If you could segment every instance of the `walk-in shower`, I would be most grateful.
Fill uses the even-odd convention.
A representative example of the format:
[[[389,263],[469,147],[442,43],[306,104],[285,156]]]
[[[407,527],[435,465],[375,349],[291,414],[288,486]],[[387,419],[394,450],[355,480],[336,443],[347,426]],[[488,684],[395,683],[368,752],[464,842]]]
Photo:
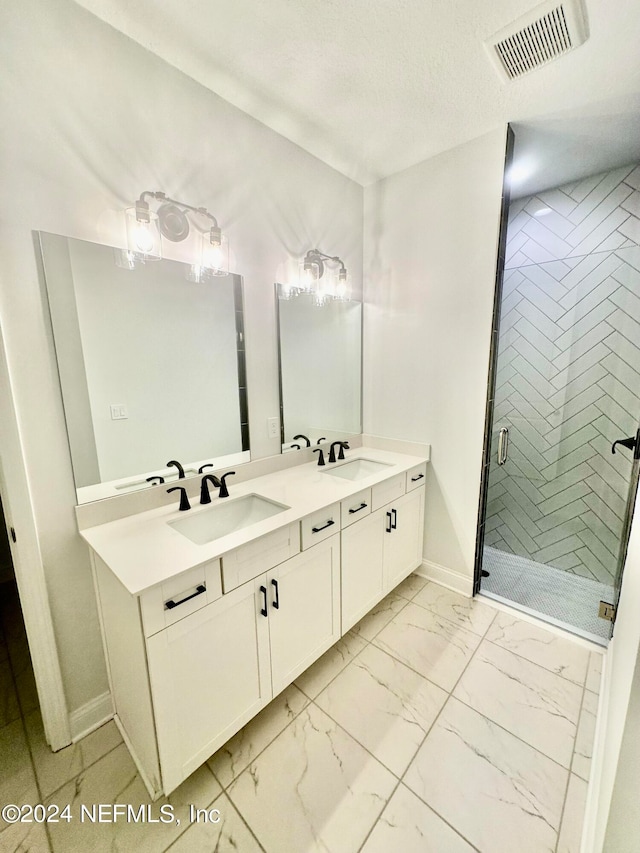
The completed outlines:
[[[537,613],[590,638],[609,639],[611,623],[598,616],[600,601],[612,602],[620,548],[626,544],[623,528],[634,454],[620,445],[612,454],[613,441],[635,435],[640,421],[640,165],[628,164],[510,202],[504,271],[499,312],[499,333],[491,427],[491,439],[484,518],[481,592]]]

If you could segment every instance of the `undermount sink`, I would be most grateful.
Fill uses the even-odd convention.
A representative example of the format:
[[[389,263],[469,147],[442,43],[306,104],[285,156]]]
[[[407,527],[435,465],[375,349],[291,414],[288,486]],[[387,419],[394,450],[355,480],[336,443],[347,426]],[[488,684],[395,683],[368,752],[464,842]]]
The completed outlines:
[[[198,545],[202,545],[229,534],[238,531],[291,508],[255,494],[251,494],[219,503],[206,510],[201,511],[187,517],[168,522],[169,526]]]
[[[385,463],[367,459],[356,459],[354,460],[329,469],[325,473],[353,481],[355,481],[380,472],[385,468],[390,467],[389,463]]]

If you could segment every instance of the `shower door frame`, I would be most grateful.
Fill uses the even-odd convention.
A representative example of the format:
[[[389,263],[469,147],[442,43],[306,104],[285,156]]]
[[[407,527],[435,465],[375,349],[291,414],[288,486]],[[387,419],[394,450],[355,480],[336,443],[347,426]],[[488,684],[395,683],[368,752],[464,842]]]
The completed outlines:
[[[508,124],[506,138],[505,165],[503,183],[495,282],[487,388],[487,394],[479,500],[474,567],[473,597],[479,593],[481,585],[487,499],[491,453],[492,428],[495,399],[495,389],[499,343],[499,331],[506,252],[507,231],[510,202],[510,191],[508,176],[513,159],[514,141],[514,130]]]

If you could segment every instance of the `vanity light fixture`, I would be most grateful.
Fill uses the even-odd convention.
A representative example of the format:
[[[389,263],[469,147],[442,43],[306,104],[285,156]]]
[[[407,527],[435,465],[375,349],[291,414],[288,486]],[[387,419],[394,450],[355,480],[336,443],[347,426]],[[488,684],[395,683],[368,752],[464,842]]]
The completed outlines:
[[[350,301],[350,279],[345,264],[339,256],[331,256],[316,249],[310,249],[299,263],[299,276],[297,284],[279,284],[279,294],[281,299],[290,299],[303,293],[312,295],[314,305],[320,307],[331,300]],[[327,262],[340,265],[337,273],[326,266]]]
[[[191,267],[189,276],[190,280],[200,281],[210,276],[223,276],[228,274],[229,261],[227,237],[223,235],[215,217],[205,207],[196,207],[169,197],[163,192],[144,191],[132,207],[126,209],[127,237],[127,249],[123,254],[123,265],[132,269],[136,262],[144,262],[160,259],[162,255],[162,238],[175,242],[182,242],[190,235],[192,225],[198,233],[198,255]],[[150,209],[149,199],[161,202],[156,212]],[[203,228],[197,221],[208,220],[207,227]]]

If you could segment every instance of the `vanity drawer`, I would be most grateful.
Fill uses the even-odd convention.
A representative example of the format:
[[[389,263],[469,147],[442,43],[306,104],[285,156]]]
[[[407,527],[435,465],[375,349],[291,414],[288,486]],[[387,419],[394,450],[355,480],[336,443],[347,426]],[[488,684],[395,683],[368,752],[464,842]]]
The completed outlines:
[[[340,503],[336,503],[315,512],[301,520],[301,541],[302,551],[331,536],[340,530]]]
[[[186,617],[222,596],[220,560],[216,559],[186,571],[143,593],[140,597],[140,604],[145,637],[148,637]]]
[[[423,462],[407,471],[406,478],[406,491],[408,492],[424,485],[426,478],[426,467],[427,463]]]
[[[396,499],[405,493],[405,474],[401,473],[378,484],[372,486],[372,510],[373,512]]]
[[[341,527],[344,528],[354,523],[360,519],[371,513],[371,489],[366,489],[341,502]]]
[[[290,558],[300,551],[300,533],[298,524],[294,523],[279,529],[246,544],[222,556],[222,583],[225,594]]]

